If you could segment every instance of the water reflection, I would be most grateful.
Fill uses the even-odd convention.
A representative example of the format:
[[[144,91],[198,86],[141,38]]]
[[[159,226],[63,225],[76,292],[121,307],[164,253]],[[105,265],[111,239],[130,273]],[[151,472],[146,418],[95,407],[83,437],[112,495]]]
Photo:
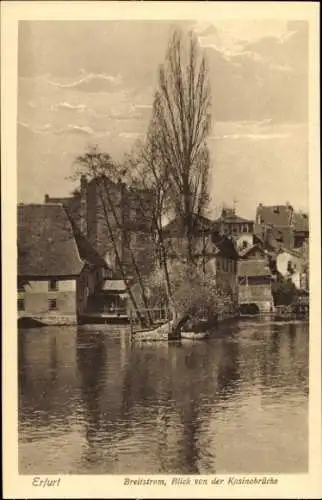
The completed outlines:
[[[83,403],[85,428],[86,428],[86,438],[89,445],[95,442],[96,435],[100,429],[101,411],[100,404],[102,387],[100,382],[103,376],[103,372],[106,359],[106,351],[103,334],[93,334],[79,331],[76,338],[76,360],[80,378],[81,395]]]
[[[222,328],[210,341],[185,341],[174,343],[130,343],[128,331],[111,327],[97,328],[49,328],[21,331],[19,337],[19,433],[22,451],[19,469],[35,473],[57,473],[59,469],[58,455],[63,453],[74,473],[208,473],[222,470],[236,473],[236,466],[247,472],[254,472],[253,468],[293,472],[307,468],[308,327],[304,324],[287,324],[240,322]],[[284,456],[274,451],[282,436],[289,451]],[[269,460],[261,455],[257,444],[263,440],[270,451]],[[43,446],[56,451],[47,462],[41,450]],[[233,457],[224,451],[226,446],[235,448]],[[60,435],[63,440],[58,451],[57,439]],[[239,435],[239,442],[231,441],[234,435]],[[260,431],[260,438],[253,441],[255,434]],[[74,442],[76,432],[78,437],[78,447]]]

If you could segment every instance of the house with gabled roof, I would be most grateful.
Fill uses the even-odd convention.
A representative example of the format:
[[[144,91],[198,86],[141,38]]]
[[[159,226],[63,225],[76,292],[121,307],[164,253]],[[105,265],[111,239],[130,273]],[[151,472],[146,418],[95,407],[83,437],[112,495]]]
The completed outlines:
[[[273,299],[271,289],[272,277],[271,254],[265,248],[260,240],[252,246],[239,251],[238,274],[238,300],[241,312],[245,309],[250,308],[258,312],[264,312],[271,311],[273,304]]]
[[[300,212],[296,212],[292,206],[288,203],[284,205],[277,205],[267,206],[260,203],[257,208],[256,215],[256,219],[255,232],[265,240],[269,238],[277,243],[280,247],[284,246],[291,249],[294,248],[299,248],[303,246],[304,242],[308,240],[309,236],[309,225],[308,214]]]
[[[17,305],[19,318],[30,317],[45,324],[73,324],[78,322],[87,309],[90,299],[101,286],[104,279],[112,273],[102,258],[70,219],[62,204],[48,204],[18,204],[18,300]]]
[[[269,312],[273,310],[274,303],[272,293],[272,275],[268,261],[264,258],[252,258],[249,254],[249,258],[245,257],[240,259],[238,263],[238,301],[241,313],[249,311],[253,312]]]
[[[233,238],[235,242],[236,246],[238,250],[244,248],[252,246],[254,242],[254,221],[249,219],[243,218],[236,214],[235,208],[231,208],[223,207],[220,217],[215,220],[213,224],[216,231],[220,233]]]

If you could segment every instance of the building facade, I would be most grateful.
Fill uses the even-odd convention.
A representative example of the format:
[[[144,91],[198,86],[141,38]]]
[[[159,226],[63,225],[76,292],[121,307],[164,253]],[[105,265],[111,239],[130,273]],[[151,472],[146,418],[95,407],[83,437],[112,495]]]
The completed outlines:
[[[18,289],[17,306],[19,318],[32,318],[46,324],[75,324],[88,308],[90,299],[102,285],[103,281],[111,273],[105,262],[73,224],[70,220],[62,204],[47,204],[38,204],[18,205],[18,262],[17,285]]]

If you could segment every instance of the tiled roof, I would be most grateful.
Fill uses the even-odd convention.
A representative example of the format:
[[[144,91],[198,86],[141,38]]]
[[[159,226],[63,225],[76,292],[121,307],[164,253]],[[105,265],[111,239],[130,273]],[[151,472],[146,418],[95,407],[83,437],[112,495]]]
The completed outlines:
[[[253,259],[255,260],[240,260],[238,263],[238,276],[268,276],[272,274],[265,260]]]
[[[260,215],[262,225],[263,224],[275,226],[287,226],[291,224],[292,220],[293,208],[289,205],[281,205],[269,206],[259,205],[257,208],[257,214],[256,221]]]
[[[80,199],[81,201],[80,195],[73,196],[67,197],[51,197],[47,194],[45,197],[45,203],[48,204],[62,204],[75,222],[79,222],[80,212]]]
[[[18,275],[23,276],[70,276],[79,275],[86,261],[96,265],[106,265],[80,232],[75,232],[72,224],[62,204],[29,204],[27,205],[18,205]]]

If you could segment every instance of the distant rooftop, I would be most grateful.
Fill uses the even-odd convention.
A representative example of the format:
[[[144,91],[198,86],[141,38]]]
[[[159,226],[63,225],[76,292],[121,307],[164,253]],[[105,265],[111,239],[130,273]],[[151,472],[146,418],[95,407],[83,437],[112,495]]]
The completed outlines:
[[[283,227],[291,225],[292,221],[293,212],[294,212],[293,208],[290,204],[280,205],[266,206],[259,204],[257,208],[256,217],[256,221],[261,224],[276,226],[283,226]]]
[[[244,218],[237,215],[235,209],[233,208],[223,208],[220,217],[215,220],[214,223],[219,223],[223,222],[228,223],[252,223],[255,221],[248,219]]]

